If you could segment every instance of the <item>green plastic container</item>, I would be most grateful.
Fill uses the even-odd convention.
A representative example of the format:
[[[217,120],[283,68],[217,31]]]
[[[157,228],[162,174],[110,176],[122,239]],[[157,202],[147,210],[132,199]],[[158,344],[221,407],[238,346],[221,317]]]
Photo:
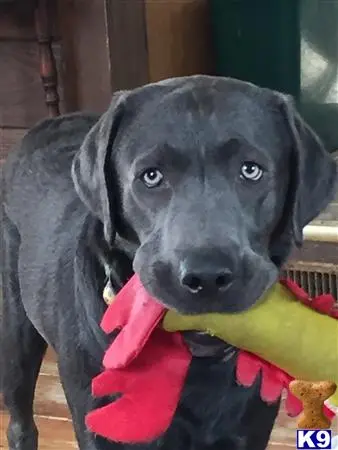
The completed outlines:
[[[210,0],[214,49],[216,60],[216,74],[226,76],[230,76],[254,82],[259,85],[272,88],[293,95],[296,99],[303,115],[323,139],[330,151],[338,149],[338,1],[332,0]]]

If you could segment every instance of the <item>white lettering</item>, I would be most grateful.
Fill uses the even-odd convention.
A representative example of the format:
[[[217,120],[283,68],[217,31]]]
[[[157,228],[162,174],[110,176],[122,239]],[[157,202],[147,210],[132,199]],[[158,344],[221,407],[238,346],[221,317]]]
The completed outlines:
[[[318,448],[323,449],[327,449],[330,443],[330,433],[327,431],[326,431],[322,430],[324,431],[319,431],[316,433],[316,437],[318,445]]]
[[[306,444],[309,448],[316,448],[315,445],[312,440],[312,437],[315,432],[316,431],[309,431],[299,430],[298,433],[298,448],[304,448]]]

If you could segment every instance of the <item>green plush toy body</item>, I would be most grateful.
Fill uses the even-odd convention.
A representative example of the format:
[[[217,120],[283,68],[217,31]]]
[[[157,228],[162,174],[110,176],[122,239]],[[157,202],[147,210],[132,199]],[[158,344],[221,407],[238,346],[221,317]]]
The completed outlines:
[[[188,330],[205,331],[239,348],[255,354],[269,362],[281,368],[295,378],[311,381],[319,381],[328,380],[334,382],[338,385],[338,321],[333,317],[319,313],[301,303],[292,292],[281,284],[276,284],[267,293],[258,304],[247,311],[239,314],[207,314],[192,316],[183,316],[170,310],[164,318],[163,326],[166,331],[179,331]],[[337,393],[332,399],[332,403],[338,405]]]

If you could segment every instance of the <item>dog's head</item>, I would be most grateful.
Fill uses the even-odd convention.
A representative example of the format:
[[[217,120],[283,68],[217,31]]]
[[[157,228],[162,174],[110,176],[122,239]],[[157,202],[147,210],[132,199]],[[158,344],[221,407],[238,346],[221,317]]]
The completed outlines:
[[[324,209],[332,197],[337,173],[336,165],[315,134],[302,120],[289,97],[273,91],[232,79],[203,76],[195,76],[170,80],[115,94],[110,108],[88,134],[73,164],[73,176],[78,193],[86,205],[103,222],[106,240],[113,244],[115,232],[138,243],[133,265],[147,290],[165,304],[185,313],[242,311],[250,307],[278,277],[279,271],[294,244],[301,245],[303,227]]]

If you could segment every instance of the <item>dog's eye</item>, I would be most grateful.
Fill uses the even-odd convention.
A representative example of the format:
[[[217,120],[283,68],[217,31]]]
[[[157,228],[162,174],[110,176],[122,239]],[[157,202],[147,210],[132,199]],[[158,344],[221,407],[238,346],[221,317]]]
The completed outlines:
[[[242,165],[241,170],[241,177],[247,180],[252,181],[258,181],[262,178],[263,174],[263,170],[257,163],[253,162],[246,162]]]
[[[141,181],[149,188],[151,188],[156,187],[160,185],[163,179],[163,175],[162,174],[158,169],[154,168],[149,168],[142,173],[140,177]]]

